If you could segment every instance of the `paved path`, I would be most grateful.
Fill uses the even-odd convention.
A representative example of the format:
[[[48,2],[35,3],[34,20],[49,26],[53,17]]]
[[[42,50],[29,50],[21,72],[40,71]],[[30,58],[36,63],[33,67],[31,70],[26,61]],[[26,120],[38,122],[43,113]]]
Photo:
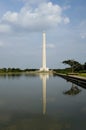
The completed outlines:
[[[57,73],[54,73],[57,75],[67,80],[68,81],[72,82],[84,88],[86,88],[86,78],[84,77],[73,75],[69,75]]]
[[[69,76],[75,78],[73,77],[80,79],[86,80],[86,77],[79,76],[75,75],[67,75]]]
[[[74,75],[68,74],[68,75],[55,72],[54,73],[60,76],[69,76],[75,78],[73,77],[80,79],[86,80],[86,77],[78,76],[79,75]]]

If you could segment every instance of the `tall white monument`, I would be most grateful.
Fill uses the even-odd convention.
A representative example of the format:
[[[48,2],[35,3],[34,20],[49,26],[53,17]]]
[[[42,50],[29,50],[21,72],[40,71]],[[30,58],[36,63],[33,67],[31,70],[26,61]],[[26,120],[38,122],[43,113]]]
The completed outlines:
[[[47,33],[43,32],[43,41],[42,45],[43,43],[42,48],[42,68],[41,66],[40,71],[44,71],[45,72],[50,70],[46,67],[46,34]]]

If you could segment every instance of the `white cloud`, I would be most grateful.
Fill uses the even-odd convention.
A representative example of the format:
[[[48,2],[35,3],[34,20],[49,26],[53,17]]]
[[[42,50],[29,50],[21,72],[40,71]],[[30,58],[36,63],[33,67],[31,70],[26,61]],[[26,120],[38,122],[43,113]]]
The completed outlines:
[[[11,27],[9,25],[5,24],[0,24],[0,33],[7,33],[11,31]]]
[[[63,7],[63,10],[66,10],[71,8],[71,6],[69,5],[67,5]]]
[[[12,22],[13,23],[17,22],[18,14],[19,13],[9,11],[7,12],[3,15],[3,16],[2,20],[5,21]]]
[[[66,24],[70,22],[69,18],[67,17],[65,17],[62,15],[63,11],[62,13],[63,9],[58,5],[55,5],[51,3],[53,2],[50,2],[46,3],[42,3],[37,6],[39,7],[33,8],[30,6],[26,5],[22,8],[21,8],[20,12],[14,12],[8,11],[3,15],[2,19],[2,23],[4,22],[8,24],[12,27],[14,28],[15,27],[19,29],[19,28],[22,29],[26,29],[31,31],[35,30],[36,31],[49,29],[53,27],[55,27],[59,24],[62,23]]]
[[[70,19],[68,17],[64,17],[64,23],[66,24],[70,23]]]

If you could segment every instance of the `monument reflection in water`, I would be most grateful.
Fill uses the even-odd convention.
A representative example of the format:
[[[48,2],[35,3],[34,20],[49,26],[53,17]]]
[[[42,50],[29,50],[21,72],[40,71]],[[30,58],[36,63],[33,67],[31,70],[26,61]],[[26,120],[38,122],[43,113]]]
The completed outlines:
[[[46,112],[46,95],[47,97],[46,92],[46,81],[49,77],[49,75],[47,74],[40,74],[40,77],[42,81],[42,86],[43,98],[43,112],[44,116]]]

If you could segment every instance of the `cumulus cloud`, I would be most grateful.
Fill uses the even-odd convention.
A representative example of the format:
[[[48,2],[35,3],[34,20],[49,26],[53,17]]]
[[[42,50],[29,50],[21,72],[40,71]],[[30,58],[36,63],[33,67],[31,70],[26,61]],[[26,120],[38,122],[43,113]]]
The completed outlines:
[[[68,17],[64,17],[64,23],[66,24],[70,23],[70,19]]]
[[[35,30],[36,31],[49,29],[53,27],[55,27],[59,24],[61,23],[68,24],[70,21],[68,17],[64,17],[63,14],[63,10],[59,5],[55,5],[51,3],[53,2],[50,2],[46,3],[42,3],[37,6],[39,7],[34,8],[30,7],[32,6],[26,5],[22,8],[21,9],[19,12],[14,12],[8,11],[3,15],[2,20],[2,24],[3,22],[9,24],[1,27],[3,28],[2,30],[4,30],[4,28],[9,29],[8,28],[8,25],[14,28],[26,29],[31,31]]]
[[[13,23],[17,22],[18,14],[17,12],[13,12],[9,11],[7,12],[3,15],[3,16],[2,20],[5,21],[7,21]]]

